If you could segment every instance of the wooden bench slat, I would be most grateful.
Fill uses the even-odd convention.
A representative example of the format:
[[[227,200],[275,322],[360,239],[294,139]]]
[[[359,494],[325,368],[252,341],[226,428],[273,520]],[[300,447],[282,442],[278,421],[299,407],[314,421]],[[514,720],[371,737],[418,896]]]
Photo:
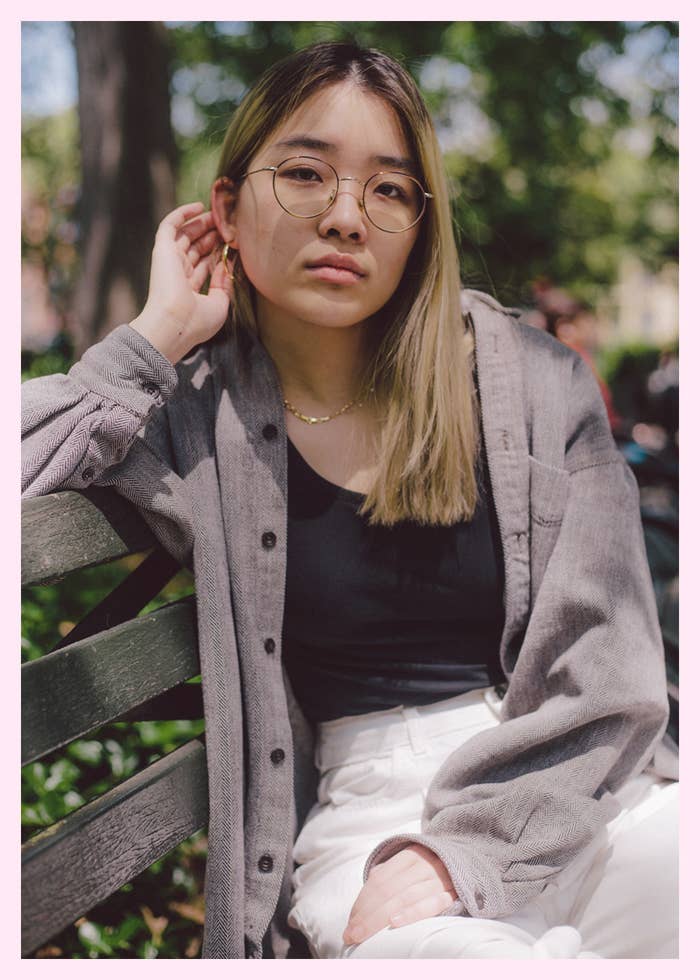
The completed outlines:
[[[22,847],[22,955],[26,956],[144,870],[198,830],[206,826],[208,819],[206,756],[204,745],[195,739],[34,837]]]
[[[22,665],[22,765],[26,764],[120,716],[199,673],[195,602],[191,596]]]
[[[41,584],[55,581],[72,571],[101,564],[155,546],[155,537],[133,506],[113,491],[99,488],[92,488],[84,492],[66,491],[23,500],[21,505],[22,523],[22,585]]]

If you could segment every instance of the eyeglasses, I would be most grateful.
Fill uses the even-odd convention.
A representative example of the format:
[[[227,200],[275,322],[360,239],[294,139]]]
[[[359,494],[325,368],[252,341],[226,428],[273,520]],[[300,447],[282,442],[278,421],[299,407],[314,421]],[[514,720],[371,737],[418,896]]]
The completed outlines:
[[[296,156],[284,160],[277,166],[263,167],[243,174],[238,180],[242,180],[252,174],[268,171],[273,173],[273,191],[278,202],[285,212],[297,218],[311,218],[319,216],[329,209],[337,197],[341,181],[350,180],[362,183],[357,177],[339,177],[332,164],[311,156]],[[391,233],[402,233],[417,224],[425,212],[427,199],[434,196],[425,190],[417,179],[400,172],[384,171],[373,174],[364,182],[362,196],[358,204],[370,222],[381,230]]]

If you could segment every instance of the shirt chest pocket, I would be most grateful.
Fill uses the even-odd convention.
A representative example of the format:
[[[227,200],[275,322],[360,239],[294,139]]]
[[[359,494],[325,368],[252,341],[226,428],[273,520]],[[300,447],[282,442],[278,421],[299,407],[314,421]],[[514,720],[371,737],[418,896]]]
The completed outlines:
[[[529,455],[530,491],[530,554],[531,608],[534,603],[551,556],[559,535],[567,501],[569,485],[569,474],[566,470],[543,463]]]

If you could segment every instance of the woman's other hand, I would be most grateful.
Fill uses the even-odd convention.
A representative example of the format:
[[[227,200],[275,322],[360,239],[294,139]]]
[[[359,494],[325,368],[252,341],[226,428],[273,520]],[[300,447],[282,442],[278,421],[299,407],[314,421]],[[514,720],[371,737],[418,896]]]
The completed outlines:
[[[449,873],[439,858],[430,849],[418,844],[411,844],[384,862],[373,867],[352,908],[343,938],[345,944],[359,944],[387,926],[398,927],[440,914],[452,905],[457,896]]]
[[[210,211],[203,211],[204,204],[193,202],[177,208],[165,216],[158,227],[152,254],[148,297],[143,312],[130,324],[175,365],[192,347],[209,339],[216,334],[225,321],[233,293],[231,280],[226,274],[223,263],[217,260],[222,242]],[[200,292],[209,274],[211,278],[207,295]]]

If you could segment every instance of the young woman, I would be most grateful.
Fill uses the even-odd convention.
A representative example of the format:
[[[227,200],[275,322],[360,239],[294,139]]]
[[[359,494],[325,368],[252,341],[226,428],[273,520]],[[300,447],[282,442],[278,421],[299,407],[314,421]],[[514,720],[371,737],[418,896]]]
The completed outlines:
[[[640,526],[635,481],[615,448],[595,379],[576,353],[517,320],[483,293],[461,292],[445,179],[434,129],[409,74],[387,55],[346,44],[319,44],[270,68],[238,107],[226,136],[209,212],[196,203],[177,208],[158,227],[145,310],[88,350],[68,373],[25,383],[23,492],[28,496],[95,485],[113,487],[138,506],[165,547],[194,569],[207,739],[210,807],[204,956],[283,956],[300,932],[316,957],[667,957],[676,955],[674,850],[676,786],[657,766],[667,713],[662,646]]]

